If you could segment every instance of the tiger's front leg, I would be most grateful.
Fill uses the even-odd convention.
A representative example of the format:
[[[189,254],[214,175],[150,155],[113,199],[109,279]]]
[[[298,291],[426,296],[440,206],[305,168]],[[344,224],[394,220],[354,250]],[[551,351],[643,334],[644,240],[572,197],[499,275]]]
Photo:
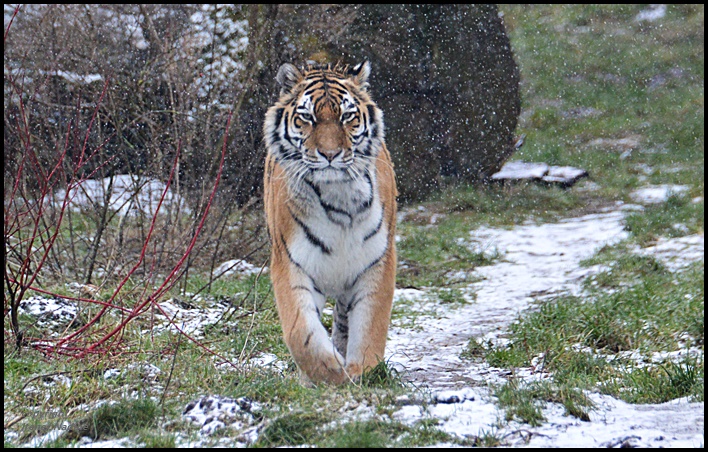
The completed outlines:
[[[325,297],[317,291],[312,282],[297,266],[290,262],[282,246],[274,246],[272,256],[272,279],[276,302],[286,344],[298,367],[305,382],[341,384],[349,380],[345,371],[345,359],[335,348],[320,320],[320,316],[325,303]]]
[[[395,287],[395,269],[392,265],[395,261],[395,250],[375,267],[371,269],[371,275],[358,285],[359,289],[351,295],[346,317],[348,334],[346,355],[346,372],[349,378],[357,378],[365,371],[375,366],[383,360],[391,314],[392,303]]]

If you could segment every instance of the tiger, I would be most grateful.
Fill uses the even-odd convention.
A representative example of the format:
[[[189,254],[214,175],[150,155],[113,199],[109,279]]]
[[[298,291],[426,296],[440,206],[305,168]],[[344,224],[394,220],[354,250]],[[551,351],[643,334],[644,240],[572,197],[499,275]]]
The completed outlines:
[[[322,383],[338,385],[359,380],[364,372],[383,360],[395,288],[396,266],[395,230],[398,195],[392,161],[384,140],[383,114],[368,94],[370,63],[366,61],[355,66],[310,64],[300,70],[288,62],[279,67],[276,79],[280,87],[280,98],[266,112],[263,130],[267,150],[264,175],[264,205],[271,250],[270,273],[284,340],[298,368],[301,381],[307,385]],[[321,320],[327,298],[334,300],[331,338]]]

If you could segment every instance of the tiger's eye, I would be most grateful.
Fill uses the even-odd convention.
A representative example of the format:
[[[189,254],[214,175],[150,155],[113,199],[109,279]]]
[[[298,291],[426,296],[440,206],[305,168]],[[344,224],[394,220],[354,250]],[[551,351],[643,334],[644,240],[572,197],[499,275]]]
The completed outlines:
[[[344,123],[353,120],[356,116],[356,112],[348,112],[343,114],[341,120]]]
[[[308,113],[300,113],[299,116],[301,120],[311,123],[314,123],[314,119],[312,115]]]

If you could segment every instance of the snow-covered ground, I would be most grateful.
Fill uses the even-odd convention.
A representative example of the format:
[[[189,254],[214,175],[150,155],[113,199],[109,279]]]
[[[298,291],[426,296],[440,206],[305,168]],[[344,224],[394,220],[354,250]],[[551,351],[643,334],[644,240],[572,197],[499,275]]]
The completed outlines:
[[[579,293],[583,279],[591,273],[601,271],[599,266],[582,268],[579,261],[590,257],[603,245],[617,242],[626,237],[622,222],[624,211],[634,206],[623,206],[619,209],[565,220],[558,223],[537,225],[527,224],[509,230],[484,228],[471,231],[471,240],[487,248],[495,248],[504,255],[500,263],[476,269],[476,274],[484,279],[469,286],[476,292],[476,302],[435,311],[435,315],[418,317],[412,330],[402,322],[393,322],[386,356],[418,385],[429,388],[435,398],[457,403],[439,403],[425,407],[414,405],[403,406],[393,417],[411,423],[424,418],[441,419],[440,429],[461,436],[493,433],[511,444],[535,447],[595,447],[618,446],[671,447],[702,447],[704,442],[704,404],[680,399],[661,404],[632,405],[605,395],[588,393],[589,398],[597,405],[587,422],[565,415],[565,409],[558,404],[549,403],[543,413],[547,420],[541,427],[534,427],[514,422],[498,429],[498,421],[504,417],[485,385],[502,382],[508,371],[461,360],[460,355],[472,337],[495,340],[534,300],[566,292]],[[642,251],[654,254],[671,268],[678,268],[689,262],[704,259],[703,234],[663,241]],[[424,291],[400,290],[395,297],[408,303],[431,304]],[[517,377],[548,378],[543,372],[531,368],[516,370]]]

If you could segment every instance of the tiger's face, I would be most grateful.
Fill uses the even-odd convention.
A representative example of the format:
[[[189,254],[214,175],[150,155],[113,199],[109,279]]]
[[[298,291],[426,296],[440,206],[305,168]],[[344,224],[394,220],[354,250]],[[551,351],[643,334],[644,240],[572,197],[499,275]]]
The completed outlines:
[[[366,62],[352,68],[337,66],[311,66],[301,72],[291,64],[284,64],[278,72],[277,79],[282,88],[280,98],[276,104],[267,111],[265,125],[265,138],[268,149],[287,171],[300,177],[307,177],[317,180],[342,180],[353,179],[364,173],[376,158],[383,141],[383,115],[371,100],[367,92],[370,64]]]

